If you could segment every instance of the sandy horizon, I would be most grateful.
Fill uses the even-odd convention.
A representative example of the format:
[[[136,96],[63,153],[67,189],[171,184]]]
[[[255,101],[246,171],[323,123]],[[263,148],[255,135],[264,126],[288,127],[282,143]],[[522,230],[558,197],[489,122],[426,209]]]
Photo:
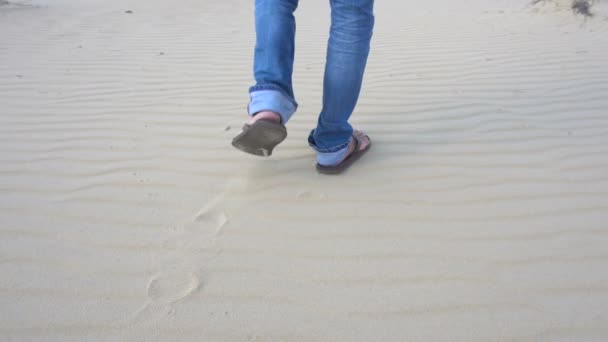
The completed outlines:
[[[608,13],[605,2],[595,3],[591,19],[572,13],[569,1],[541,2],[494,0],[416,2],[409,0],[376,1],[376,26],[361,98],[351,121],[368,132],[374,142],[372,150],[342,177],[318,176],[306,137],[319,115],[329,7],[326,0],[300,1],[294,83],[300,108],[288,126],[289,135],[268,160],[251,157],[231,148],[230,141],[242,126],[252,78],[253,21],[251,1],[163,1],[39,0],[0,2],[0,324],[0,341],[605,341],[608,337],[608,65]]]

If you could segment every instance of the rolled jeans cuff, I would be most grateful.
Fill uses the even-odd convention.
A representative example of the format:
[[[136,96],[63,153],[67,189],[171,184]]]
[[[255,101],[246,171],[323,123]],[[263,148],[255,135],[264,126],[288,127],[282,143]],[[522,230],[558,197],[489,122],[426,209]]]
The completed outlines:
[[[345,143],[335,146],[331,148],[323,149],[317,147],[313,137],[314,133],[314,129],[310,134],[308,138],[309,145],[317,152],[316,158],[318,163],[322,165],[336,165],[342,161],[347,154],[350,140]]]
[[[317,156],[316,158],[318,163],[325,166],[334,165],[336,165],[340,163],[345,157],[348,151],[348,146],[336,152],[326,152],[328,153],[321,152],[317,152]]]
[[[269,111],[274,112],[280,115],[282,124],[286,124],[296,111],[297,107],[297,103],[281,92],[277,90],[254,90],[250,92],[250,102],[248,106],[248,113],[252,116],[261,111]]]

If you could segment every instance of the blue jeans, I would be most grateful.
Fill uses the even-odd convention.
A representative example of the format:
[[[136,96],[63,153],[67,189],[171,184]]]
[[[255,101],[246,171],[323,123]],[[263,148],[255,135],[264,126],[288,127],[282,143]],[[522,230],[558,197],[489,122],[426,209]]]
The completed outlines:
[[[370,42],[374,25],[373,0],[330,0],[331,8],[331,27],[327,50],[323,89],[323,106],[318,119],[317,127],[311,131],[308,140],[310,145],[316,150],[319,163],[328,165],[338,163],[347,152],[348,143],[353,132],[353,128],[348,122],[358,100],[365,68],[370,48]],[[297,8],[298,0],[255,0],[255,11],[256,42],[254,60],[254,75],[256,84],[250,88],[249,114],[254,115],[261,111],[271,111],[279,114],[283,123],[287,123],[297,109],[292,82],[292,76],[294,56],[295,19],[293,14]]]

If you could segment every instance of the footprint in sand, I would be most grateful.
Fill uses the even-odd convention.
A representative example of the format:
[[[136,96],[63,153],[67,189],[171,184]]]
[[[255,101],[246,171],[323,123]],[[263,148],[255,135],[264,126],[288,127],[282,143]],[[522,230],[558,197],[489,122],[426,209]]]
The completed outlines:
[[[321,200],[325,198],[325,194],[326,193],[307,190],[300,190],[300,191],[296,193],[296,199],[299,200]]]
[[[184,232],[188,236],[187,240],[183,240],[185,249],[191,251],[198,250],[198,251],[215,249],[216,241],[221,232],[222,228],[228,223],[229,217],[225,211],[212,209],[197,214],[193,220],[182,224],[182,228]]]
[[[197,214],[193,221],[193,223],[201,225],[203,224],[209,227],[213,227],[219,231],[228,221],[228,216],[225,211],[217,210],[206,210]]]
[[[156,303],[173,303],[188,296],[198,289],[200,285],[200,281],[198,277],[191,273],[186,273],[177,272],[173,273],[162,273],[158,274],[151,279],[148,285],[147,293],[149,298]]]
[[[187,270],[196,269],[200,263],[200,258],[207,252],[214,250],[217,237],[221,230],[227,223],[229,219],[227,213],[215,207],[223,200],[223,194],[214,199],[204,207],[190,220],[177,229],[178,235],[175,239],[167,241],[162,245],[165,249],[175,251],[168,256],[171,260],[161,263],[165,265],[164,269],[150,279],[147,289],[147,294],[154,304],[171,304],[188,296],[201,286],[199,276]]]

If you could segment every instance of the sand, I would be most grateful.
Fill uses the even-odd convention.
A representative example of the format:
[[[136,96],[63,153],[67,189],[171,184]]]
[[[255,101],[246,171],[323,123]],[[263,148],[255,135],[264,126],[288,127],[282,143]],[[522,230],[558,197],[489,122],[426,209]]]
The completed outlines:
[[[528,5],[526,1],[383,0],[376,3],[377,24],[363,92],[352,123],[370,133],[374,149],[347,173],[338,177],[317,175],[306,139],[319,111],[328,18],[327,0],[303,0],[298,11],[297,54],[294,79],[300,109],[289,126],[289,137],[268,160],[249,156],[231,148],[230,141],[243,124],[251,76],[253,34],[252,1],[51,0],[6,3],[0,6],[0,334],[1,341],[606,341],[608,335],[608,15],[601,2],[593,19],[574,15],[565,2]]]

